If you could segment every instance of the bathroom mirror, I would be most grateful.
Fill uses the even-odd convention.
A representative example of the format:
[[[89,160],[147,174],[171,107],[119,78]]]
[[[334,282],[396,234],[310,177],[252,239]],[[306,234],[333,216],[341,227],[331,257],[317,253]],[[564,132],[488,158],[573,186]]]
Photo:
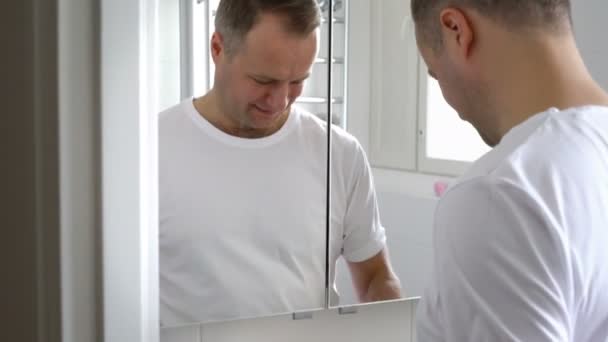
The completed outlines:
[[[388,250],[386,260],[400,281],[400,298],[422,297],[432,266],[432,234],[434,209],[443,191],[478,158],[488,150],[472,127],[461,120],[445,102],[437,83],[428,77],[426,67],[418,55],[408,0],[318,0],[323,15],[318,53],[314,59],[311,73],[294,105],[320,119],[325,135],[328,120],[332,123],[331,134],[308,139],[305,150],[292,151],[279,163],[280,171],[265,169],[252,152],[246,163],[236,158],[227,170],[219,169],[212,180],[201,176],[224,161],[230,153],[206,160],[205,167],[190,168],[191,158],[180,149],[164,150],[161,134],[160,240],[161,324],[169,326],[307,311],[377,300],[362,298],[352,266],[370,259],[383,250]],[[160,0],[159,61],[159,108],[167,108],[200,97],[214,86],[215,65],[211,57],[210,39],[215,29],[213,23],[219,0]],[[606,81],[602,56],[593,44],[594,21],[576,20],[592,13],[593,2],[587,7],[574,3],[574,22],[581,50],[593,73],[605,87]],[[291,230],[267,230],[265,222],[282,216],[281,226]],[[188,314],[163,316],[163,309],[178,311],[180,306],[196,308]],[[188,222],[182,229],[166,229],[176,218]],[[301,164],[306,153],[316,156],[314,166]],[[265,267],[255,254],[261,252],[275,266]],[[199,276],[197,287],[189,288],[179,285]],[[181,167],[162,155],[181,158]],[[169,185],[161,185],[166,174],[172,174]],[[205,289],[214,285],[222,291],[212,293]],[[182,196],[181,205],[176,207],[175,196]],[[305,220],[313,230],[300,228]],[[189,111],[199,122],[201,113]],[[262,175],[251,180],[252,170]],[[173,290],[175,300],[164,297]],[[278,175],[289,175],[280,182]],[[198,182],[183,181],[195,177]]]
[[[310,311],[327,307],[327,241],[328,115],[331,104],[339,105],[341,100],[329,96],[330,65],[334,62],[328,47],[331,24],[338,25],[341,19],[329,14],[340,9],[335,2],[295,1],[274,2],[274,10],[255,9],[255,2],[225,0],[222,8],[219,0],[159,0],[159,108],[166,108],[159,116],[159,211],[160,319],[163,327]],[[217,16],[227,30],[216,35],[215,21]],[[243,25],[249,21],[253,23],[249,30]]]
[[[335,66],[336,75],[343,73],[343,84],[334,84],[333,92],[341,94],[344,104],[336,130],[345,132],[356,139],[362,160],[350,161],[338,139],[332,140],[332,195],[331,210],[332,214],[330,246],[331,278],[335,279],[330,306],[342,306],[366,302],[396,299],[392,293],[369,294],[365,291],[385,291],[369,288],[369,282],[357,280],[357,268],[382,254],[382,261],[400,281],[399,297],[416,297],[422,295],[426,277],[432,264],[431,245],[432,219],[436,198],[432,192],[413,194],[408,186],[423,188],[413,176],[417,164],[415,147],[418,140],[417,118],[421,67],[414,38],[414,28],[409,16],[409,1],[393,0],[374,1],[366,0],[349,0],[345,2],[346,18],[343,58],[345,65]],[[351,179],[340,174],[342,163],[359,163],[353,169]],[[359,193],[341,190],[348,186],[348,182],[356,182]],[[442,180],[443,175],[422,180],[428,183],[433,179]],[[345,224],[338,218],[346,216],[351,218]],[[339,201],[341,195],[346,199]]]

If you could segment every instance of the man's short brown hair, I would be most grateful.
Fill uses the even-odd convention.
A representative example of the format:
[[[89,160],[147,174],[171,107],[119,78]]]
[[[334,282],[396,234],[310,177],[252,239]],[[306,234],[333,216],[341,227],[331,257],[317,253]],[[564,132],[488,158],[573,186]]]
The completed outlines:
[[[571,5],[570,0],[411,0],[411,6],[412,16],[423,37],[433,46],[441,45],[440,29],[437,21],[433,22],[441,10],[447,7],[468,8],[499,22],[509,29],[516,29],[545,28],[549,30],[562,32],[566,28],[571,28]]]
[[[216,13],[215,22],[216,31],[222,35],[226,49],[228,54],[232,54],[240,48],[246,36],[258,21],[261,14],[271,13],[285,17],[285,29],[289,32],[297,35],[306,36],[320,26],[321,22],[321,12],[317,0],[221,0]]]

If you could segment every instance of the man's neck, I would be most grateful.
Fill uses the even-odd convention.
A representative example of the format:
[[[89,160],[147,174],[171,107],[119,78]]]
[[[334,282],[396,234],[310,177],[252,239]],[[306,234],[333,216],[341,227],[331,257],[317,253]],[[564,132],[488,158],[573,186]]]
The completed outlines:
[[[503,70],[494,83],[502,96],[498,100],[497,108],[501,110],[497,118],[498,128],[497,132],[501,137],[514,127],[536,114],[551,108],[564,109],[588,105],[603,105],[608,106],[608,95],[591,77],[576,47],[573,39],[567,37],[560,41],[549,41],[545,44],[538,44],[531,46],[520,46],[522,53],[527,53],[528,58],[518,58],[521,62],[509,70]]]
[[[280,130],[287,120],[288,116],[287,111],[276,124],[271,127],[265,128],[260,128],[248,127],[233,119],[222,110],[215,92],[212,90],[201,97],[194,99],[194,106],[198,113],[214,126],[218,129],[227,134],[232,136],[249,139],[255,139],[269,136]]]

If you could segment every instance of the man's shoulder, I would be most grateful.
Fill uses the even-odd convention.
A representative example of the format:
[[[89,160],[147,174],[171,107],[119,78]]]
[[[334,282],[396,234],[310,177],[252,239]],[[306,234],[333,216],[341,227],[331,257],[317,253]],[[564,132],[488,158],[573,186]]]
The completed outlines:
[[[165,109],[158,114],[158,127],[159,139],[165,144],[173,140],[177,139],[179,140],[183,138],[185,133],[191,131],[194,124],[193,119],[185,106],[185,102],[183,102]]]
[[[524,187],[531,191],[538,191],[547,190],[549,183],[560,191],[568,191],[564,184],[578,183],[580,188],[594,189],[595,178],[602,177],[608,166],[608,108],[590,107],[579,107],[552,114],[529,138],[510,154],[505,156],[488,174],[497,179],[504,179],[511,183]]]
[[[183,103],[178,103],[167,108],[158,113],[158,120],[160,126],[164,126],[178,120],[184,116],[185,112],[183,108]]]
[[[327,139],[327,129],[328,125],[326,121],[320,118],[316,115],[300,107],[295,107],[296,112],[300,119],[300,129],[304,131],[304,134],[315,135],[318,137]],[[357,149],[361,146],[358,141],[354,136],[338,125],[333,124],[331,125],[332,135],[331,137],[332,141],[332,149],[341,151]]]
[[[519,136],[515,133],[507,135],[500,144],[474,163],[466,174],[460,178],[458,184],[463,183],[461,187],[464,191],[481,179],[492,179],[499,180],[531,189],[542,188],[549,178],[558,183],[562,183],[576,178],[583,183],[591,176],[590,172],[597,170],[597,166],[605,161],[608,154],[608,108],[590,107],[580,107],[547,115],[527,133]]]

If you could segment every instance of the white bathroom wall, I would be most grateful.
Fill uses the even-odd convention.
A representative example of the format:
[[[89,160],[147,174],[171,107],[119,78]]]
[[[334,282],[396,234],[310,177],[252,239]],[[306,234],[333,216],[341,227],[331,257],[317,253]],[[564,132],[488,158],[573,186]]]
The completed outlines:
[[[97,166],[96,179],[100,179],[100,224],[96,231],[102,259],[98,261],[102,268],[100,276],[102,294],[99,301],[103,307],[103,336],[105,342],[153,342],[158,340],[158,297],[158,262],[157,121],[153,113],[157,113],[157,73],[158,59],[156,47],[158,28],[157,14],[159,9],[157,0],[99,0],[101,14],[100,90],[99,104],[101,108],[93,136],[99,134],[101,159]],[[74,146],[78,147],[81,139],[74,139]]]
[[[158,108],[163,110],[180,102],[181,98],[180,87],[180,18],[180,1],[176,0],[158,0],[159,5],[158,16],[159,21],[158,40],[158,60],[159,64],[158,71]]]
[[[572,0],[574,29],[579,48],[590,71],[594,77],[604,88],[608,90],[608,44],[605,35],[608,30],[608,25],[605,19],[606,14],[608,11],[608,2],[604,0]]]

